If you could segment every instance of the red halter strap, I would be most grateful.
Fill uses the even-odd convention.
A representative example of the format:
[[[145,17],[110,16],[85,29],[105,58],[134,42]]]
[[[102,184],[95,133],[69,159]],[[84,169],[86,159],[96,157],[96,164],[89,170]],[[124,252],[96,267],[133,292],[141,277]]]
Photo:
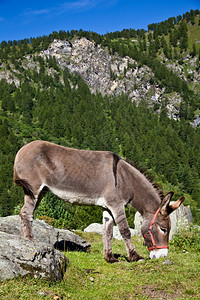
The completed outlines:
[[[162,249],[167,248],[168,250],[169,246],[160,246],[156,245],[155,241],[153,237],[153,235],[151,231],[152,228],[154,223],[157,216],[160,211],[160,208],[158,208],[158,209],[155,213],[150,223],[148,232],[150,236],[152,244],[152,245],[153,246],[149,247],[148,248],[149,251],[155,249]],[[143,237],[145,238],[146,236],[144,233]]]

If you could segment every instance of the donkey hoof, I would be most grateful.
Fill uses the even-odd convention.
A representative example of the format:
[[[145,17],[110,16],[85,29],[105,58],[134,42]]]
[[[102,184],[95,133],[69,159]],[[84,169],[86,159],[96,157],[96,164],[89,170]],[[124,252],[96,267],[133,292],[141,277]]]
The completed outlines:
[[[23,238],[32,242],[34,241],[33,237],[31,236],[23,236]]]
[[[110,257],[104,257],[106,261],[110,263],[115,263],[120,261],[113,256],[108,256]]]
[[[129,255],[128,260],[130,262],[142,260],[143,260],[145,259],[141,256],[135,251],[133,252]]]

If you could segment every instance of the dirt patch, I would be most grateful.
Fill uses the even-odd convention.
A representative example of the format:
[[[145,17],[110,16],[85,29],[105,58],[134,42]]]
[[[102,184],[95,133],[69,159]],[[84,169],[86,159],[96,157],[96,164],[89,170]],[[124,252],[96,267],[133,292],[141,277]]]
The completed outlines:
[[[143,287],[142,296],[143,296],[149,297],[147,298],[151,299],[157,299],[161,300],[170,299],[174,299],[181,296],[181,293],[179,293],[176,291],[173,293],[167,293],[166,291],[159,289],[158,289],[154,286],[145,286]]]

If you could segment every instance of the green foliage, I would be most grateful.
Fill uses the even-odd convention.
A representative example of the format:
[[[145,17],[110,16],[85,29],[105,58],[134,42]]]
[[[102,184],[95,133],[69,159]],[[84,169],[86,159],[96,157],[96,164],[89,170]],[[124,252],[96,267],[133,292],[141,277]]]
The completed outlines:
[[[83,230],[86,227],[92,223],[98,222],[101,223],[102,221],[102,209],[97,207],[88,206],[86,207],[78,206],[66,203],[62,200],[57,198],[49,193],[45,197],[41,202],[39,206],[35,212],[35,217],[40,217],[38,218],[43,219],[55,227],[59,227],[69,229],[79,229]],[[48,215],[48,218],[44,217]]]
[[[178,234],[174,235],[172,241],[170,241],[170,244],[174,246],[176,250],[187,251],[193,251],[200,252],[200,228],[196,226],[192,226],[192,224],[189,229],[185,230],[182,229]]]

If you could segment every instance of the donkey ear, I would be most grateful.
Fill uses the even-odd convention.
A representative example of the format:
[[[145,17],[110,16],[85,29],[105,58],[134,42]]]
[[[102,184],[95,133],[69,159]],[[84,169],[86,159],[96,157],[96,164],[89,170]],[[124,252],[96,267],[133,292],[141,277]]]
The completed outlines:
[[[185,197],[183,196],[180,198],[174,203],[172,205],[168,206],[168,214],[172,213],[172,212],[178,208],[179,208],[179,207],[185,199]]]
[[[173,191],[172,191],[168,193],[163,199],[161,203],[160,209],[160,213],[164,216],[168,215],[169,214],[168,212],[169,204],[174,193]]]

